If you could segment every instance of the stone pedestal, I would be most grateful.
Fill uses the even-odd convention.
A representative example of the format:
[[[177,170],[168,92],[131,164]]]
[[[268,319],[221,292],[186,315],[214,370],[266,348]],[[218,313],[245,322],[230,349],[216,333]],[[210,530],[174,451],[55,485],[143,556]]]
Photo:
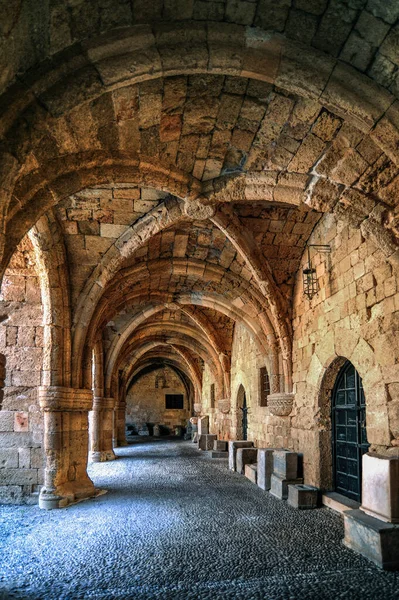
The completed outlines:
[[[258,448],[257,465],[258,463],[257,472],[257,483],[260,488],[267,491],[270,490],[271,484],[271,476],[273,472],[273,452],[276,450],[280,450],[282,449],[268,448]]]
[[[90,444],[89,458],[93,462],[103,462],[116,459],[113,449],[113,411],[115,402],[113,398],[109,398],[95,397],[93,403],[93,409],[91,413]]]
[[[399,457],[382,456],[374,454],[364,454],[363,458],[362,481],[362,504],[361,509],[368,515],[373,516],[386,522],[399,524]]]
[[[245,476],[251,481],[255,484],[257,483],[257,463],[252,463],[254,464],[246,464],[245,467]]]
[[[367,514],[360,510],[352,510],[344,512],[344,519],[345,533],[344,544],[349,548],[364,555],[380,567],[389,570],[399,570],[399,526],[386,523]]]
[[[203,435],[209,434],[209,416],[198,417],[198,424],[197,422],[198,430],[198,435],[199,437]]]
[[[79,499],[95,496],[98,492],[87,474],[88,436],[88,412],[92,407],[93,399],[91,390],[66,388],[58,386],[39,387],[39,401],[41,409],[44,413],[44,447],[46,459],[44,482],[39,498],[39,507],[45,509],[62,508]]]
[[[200,436],[199,435],[198,448],[201,450],[212,450],[214,443],[217,438],[218,437],[214,434],[204,434]]]
[[[227,448],[228,444],[227,441],[217,440],[215,440],[213,449],[214,451],[223,452],[227,452]]]
[[[256,463],[257,459],[257,449],[252,447],[253,448],[237,448],[236,459],[236,471],[241,474],[245,474],[245,465],[250,464]]]
[[[300,509],[312,509],[317,507],[318,497],[318,488],[308,485],[302,484],[298,484],[294,485],[290,484],[288,487],[288,497],[287,501],[292,507]]]
[[[303,483],[303,479],[299,478],[290,480],[284,479],[274,473],[273,473],[271,477],[271,484],[270,493],[274,496],[282,500],[286,500],[288,496],[288,486],[292,484],[299,484]]]
[[[238,448],[250,448],[254,446],[253,442],[241,440],[228,441],[229,463],[229,469],[235,471],[236,469],[236,453]]]

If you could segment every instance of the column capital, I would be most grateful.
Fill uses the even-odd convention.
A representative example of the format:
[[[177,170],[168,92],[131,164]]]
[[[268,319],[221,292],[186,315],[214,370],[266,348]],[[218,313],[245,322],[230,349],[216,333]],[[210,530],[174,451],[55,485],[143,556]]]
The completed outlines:
[[[95,396],[93,402],[93,410],[110,409],[114,409],[115,405],[115,399],[111,397],[103,397]]]
[[[80,389],[57,386],[40,386],[38,389],[38,393],[39,403],[42,411],[46,412],[57,411],[88,411],[92,409],[93,401],[93,392],[89,389]]]
[[[276,416],[287,416],[291,413],[293,406],[295,397],[295,393],[282,392],[274,393],[267,396],[267,406],[272,414]]]

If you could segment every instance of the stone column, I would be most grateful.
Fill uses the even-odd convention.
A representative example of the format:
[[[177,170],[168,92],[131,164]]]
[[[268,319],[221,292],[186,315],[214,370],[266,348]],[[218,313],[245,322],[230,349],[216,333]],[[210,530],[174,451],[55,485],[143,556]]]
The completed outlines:
[[[46,460],[45,471],[45,482],[39,497],[39,507],[45,509],[62,508],[79,499],[95,496],[98,491],[88,476],[87,471],[88,425],[88,413],[92,405],[92,391],[85,389],[76,389],[57,386],[39,387],[39,401],[41,409],[44,413],[44,447]]]
[[[119,401],[119,402],[115,409],[116,431],[116,446],[120,447],[127,445],[126,436],[126,401]]]
[[[89,457],[94,462],[104,462],[110,460],[114,460],[116,457],[113,451],[113,411],[115,402],[113,398],[94,397],[93,410],[91,416],[91,424],[90,447]]]

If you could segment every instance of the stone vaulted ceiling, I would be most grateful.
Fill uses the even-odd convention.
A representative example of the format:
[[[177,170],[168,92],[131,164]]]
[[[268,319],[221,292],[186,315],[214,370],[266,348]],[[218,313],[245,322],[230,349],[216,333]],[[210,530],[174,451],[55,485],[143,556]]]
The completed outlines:
[[[4,271],[18,244],[26,244],[28,230],[38,256],[46,322],[52,329],[48,369],[55,384],[91,387],[92,349],[103,348],[106,394],[113,394],[120,378],[126,384],[140,366],[165,355],[201,386],[201,368],[206,362],[216,377],[218,398],[228,397],[232,339],[235,323],[240,322],[252,333],[260,350],[267,356],[271,375],[283,376],[287,390],[291,385],[292,300],[299,264],[310,235],[323,214],[332,212],[361,228],[391,258],[397,251],[399,170],[397,29],[395,8],[374,0],[345,3],[320,0],[237,2],[170,1],[140,2],[67,2],[26,9],[17,1],[2,25],[0,40],[8,66],[0,80],[5,90],[0,117],[2,197],[2,267]],[[25,28],[32,32],[10,58],[7,40]],[[60,349],[68,368],[57,368],[54,348]],[[34,25],[47,19],[51,29],[45,33]]]

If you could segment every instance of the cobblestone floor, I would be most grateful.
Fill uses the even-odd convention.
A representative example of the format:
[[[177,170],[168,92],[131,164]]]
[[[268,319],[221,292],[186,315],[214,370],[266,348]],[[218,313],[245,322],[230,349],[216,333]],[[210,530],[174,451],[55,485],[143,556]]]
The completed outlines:
[[[96,485],[108,490],[107,494],[58,511],[44,512],[36,507],[0,507],[1,547],[0,565],[1,599],[59,600],[92,599],[171,599],[176,600],[229,599],[335,599],[339,598],[385,600],[399,597],[399,573],[382,572],[371,563],[342,546],[343,528],[340,518],[326,509],[299,512],[259,489],[240,475],[228,472],[225,461],[208,459],[187,442],[147,441],[116,450],[119,458],[116,462],[91,465],[90,472]]]

